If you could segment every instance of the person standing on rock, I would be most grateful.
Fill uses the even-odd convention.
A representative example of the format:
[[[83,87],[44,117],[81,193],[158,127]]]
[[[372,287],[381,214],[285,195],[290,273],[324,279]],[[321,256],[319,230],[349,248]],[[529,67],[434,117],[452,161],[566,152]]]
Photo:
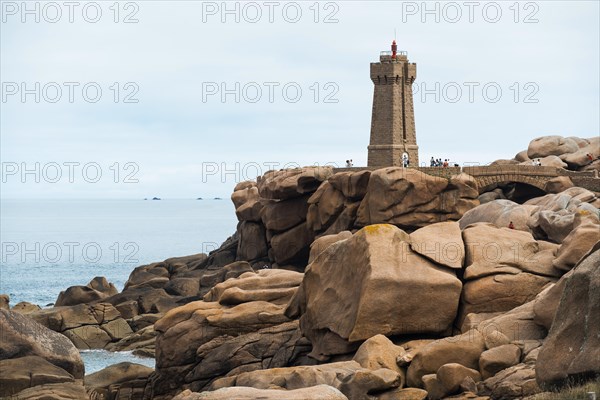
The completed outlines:
[[[433,158],[435,157],[431,157],[430,163],[430,167],[434,167],[436,163],[435,159]]]
[[[409,163],[408,156],[405,152],[402,157],[402,163],[404,168],[407,168]]]

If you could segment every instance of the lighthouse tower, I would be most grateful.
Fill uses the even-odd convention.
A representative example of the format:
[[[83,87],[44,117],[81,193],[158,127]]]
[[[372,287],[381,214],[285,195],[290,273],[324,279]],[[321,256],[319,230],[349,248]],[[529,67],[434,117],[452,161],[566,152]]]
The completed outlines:
[[[412,85],[416,77],[416,64],[408,62],[407,53],[403,51],[398,52],[395,39],[390,50],[381,52],[379,62],[370,63],[370,76],[374,85],[374,89],[370,141],[368,148],[368,166],[378,167],[395,166],[403,166],[403,158],[408,157],[409,166],[418,166],[418,148],[416,140]]]

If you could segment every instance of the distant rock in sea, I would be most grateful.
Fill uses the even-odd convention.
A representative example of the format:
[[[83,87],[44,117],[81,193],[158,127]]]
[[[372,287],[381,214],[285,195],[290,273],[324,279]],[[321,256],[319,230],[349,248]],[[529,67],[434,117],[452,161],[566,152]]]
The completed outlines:
[[[203,200],[203,198],[199,197],[195,200]]]
[[[161,200],[161,198],[157,197],[153,197],[152,200]]]
[[[214,200],[221,200],[223,199],[219,197],[215,197]]]

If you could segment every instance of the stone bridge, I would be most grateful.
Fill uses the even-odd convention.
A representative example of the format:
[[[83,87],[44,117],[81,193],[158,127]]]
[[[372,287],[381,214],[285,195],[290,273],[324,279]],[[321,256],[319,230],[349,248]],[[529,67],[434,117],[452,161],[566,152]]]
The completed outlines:
[[[551,179],[562,176],[569,177],[575,186],[583,187],[594,192],[600,192],[600,179],[596,171],[587,171],[581,172],[566,170],[562,168],[527,165],[521,165],[510,164],[506,165],[476,166],[452,167],[445,168],[439,167],[421,167],[413,168],[430,175],[448,178],[453,175],[463,172],[474,177],[478,184],[480,194],[481,193],[491,190],[498,184],[511,183],[520,183],[530,185],[546,192],[546,186]],[[366,169],[373,170],[378,168],[372,167],[355,167],[351,168],[335,168],[334,172],[363,170]]]

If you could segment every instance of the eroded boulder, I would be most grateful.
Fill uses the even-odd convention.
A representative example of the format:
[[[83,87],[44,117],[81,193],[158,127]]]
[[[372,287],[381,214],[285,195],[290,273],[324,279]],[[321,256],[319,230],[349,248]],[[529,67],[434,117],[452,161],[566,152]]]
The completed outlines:
[[[348,239],[335,243],[320,253],[307,268],[300,288],[286,311],[291,318],[300,317],[300,325],[303,332],[313,345],[312,357],[319,358],[348,352],[357,347],[361,341],[378,334],[386,335],[420,333],[444,333],[454,320],[462,286],[452,269],[442,267],[412,251],[409,246],[410,236],[393,225],[374,225],[365,227]]]

